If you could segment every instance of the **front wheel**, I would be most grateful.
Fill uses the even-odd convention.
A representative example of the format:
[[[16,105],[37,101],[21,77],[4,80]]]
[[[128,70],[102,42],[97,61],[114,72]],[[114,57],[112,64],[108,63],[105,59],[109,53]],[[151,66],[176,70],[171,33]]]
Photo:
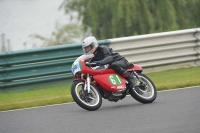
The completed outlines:
[[[156,99],[157,95],[157,93],[156,88],[154,84],[151,80],[151,79],[146,76],[147,75],[141,74],[140,73],[138,74],[141,80],[141,83],[137,78],[136,81],[136,86],[132,88],[130,88],[129,92],[134,99],[140,102],[145,104],[147,103],[151,103]]]
[[[90,85],[90,93],[87,92],[87,90],[84,90],[85,82],[81,80],[76,80],[78,81],[74,81],[71,87],[71,94],[74,100],[78,105],[84,109],[91,111],[99,109],[102,103],[102,97],[98,89],[94,88],[96,87],[92,85]]]

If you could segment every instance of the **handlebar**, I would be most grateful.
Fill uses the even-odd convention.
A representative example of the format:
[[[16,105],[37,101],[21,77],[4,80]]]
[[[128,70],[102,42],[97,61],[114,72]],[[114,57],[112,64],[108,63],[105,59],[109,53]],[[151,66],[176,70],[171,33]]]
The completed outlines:
[[[98,66],[97,63],[92,63],[86,62],[85,65],[87,66],[94,67]]]

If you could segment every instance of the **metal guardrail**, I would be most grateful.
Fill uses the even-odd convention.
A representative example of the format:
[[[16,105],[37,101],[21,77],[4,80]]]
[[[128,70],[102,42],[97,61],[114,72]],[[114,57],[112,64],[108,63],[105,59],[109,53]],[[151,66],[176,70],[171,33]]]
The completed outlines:
[[[71,44],[55,46],[48,47],[36,49],[19,51],[8,52],[0,53],[0,88],[7,88],[24,85],[34,85],[39,83],[52,82],[56,82],[62,80],[66,81],[67,80],[72,79],[71,68],[72,63],[73,63],[76,58],[83,54],[81,43],[79,44]],[[106,40],[103,40],[99,41],[100,45],[109,45],[110,42]]]
[[[144,35],[129,37],[110,39],[111,42],[110,47],[112,47],[114,51],[116,51],[127,58],[130,62],[140,64],[147,72],[154,71],[165,70],[173,68],[187,67],[192,66],[200,66],[200,28],[196,28],[198,29],[192,29],[175,31],[167,32],[152,34]]]
[[[184,30],[167,32],[152,34],[136,36],[119,38],[104,40],[99,41],[100,45],[109,45],[115,51],[126,57],[130,62],[139,64],[147,71],[156,71],[165,69],[182,67],[195,66],[200,66],[200,29],[187,29],[189,30]],[[66,80],[72,79],[71,69],[71,65],[75,59],[83,53],[82,51],[81,44],[69,44],[65,45],[61,45],[29,50],[0,53],[0,88],[8,88],[18,86],[27,85],[31,85],[48,82],[57,82],[61,80],[68,81]]]

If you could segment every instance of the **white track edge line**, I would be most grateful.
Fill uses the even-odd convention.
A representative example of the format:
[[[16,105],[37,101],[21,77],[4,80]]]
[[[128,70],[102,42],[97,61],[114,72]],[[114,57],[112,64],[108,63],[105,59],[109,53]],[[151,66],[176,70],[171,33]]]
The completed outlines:
[[[47,107],[51,107],[61,105],[66,105],[76,103],[74,102],[68,102],[70,103],[65,103],[57,104],[47,105],[34,107],[19,109],[10,110],[4,111],[0,111],[0,113],[7,112],[19,111],[24,110],[34,109]],[[162,90],[157,92],[167,92],[181,90],[187,89],[200,87],[200,86],[191,86],[189,87],[179,88],[167,90]]]

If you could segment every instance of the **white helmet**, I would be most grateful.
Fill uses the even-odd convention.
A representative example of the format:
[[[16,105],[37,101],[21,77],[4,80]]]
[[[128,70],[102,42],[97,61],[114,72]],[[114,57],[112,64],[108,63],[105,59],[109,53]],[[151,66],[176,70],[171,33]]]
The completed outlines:
[[[99,45],[98,42],[94,36],[90,36],[92,37],[88,37],[83,40],[82,47],[83,51],[86,55],[91,54],[93,54],[95,50],[96,50]]]

